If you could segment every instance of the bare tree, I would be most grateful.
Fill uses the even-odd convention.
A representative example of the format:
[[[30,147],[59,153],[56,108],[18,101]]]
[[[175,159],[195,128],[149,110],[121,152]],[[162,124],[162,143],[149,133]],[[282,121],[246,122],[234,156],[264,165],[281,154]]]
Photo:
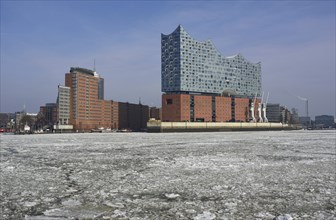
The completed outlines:
[[[38,129],[43,128],[46,124],[47,126],[47,119],[46,119],[44,114],[41,112],[39,112],[37,116],[36,123],[36,125]]]
[[[33,120],[32,116],[28,115],[25,115],[21,118],[20,123],[22,129],[25,125],[27,125],[31,127],[34,125],[34,118]]]

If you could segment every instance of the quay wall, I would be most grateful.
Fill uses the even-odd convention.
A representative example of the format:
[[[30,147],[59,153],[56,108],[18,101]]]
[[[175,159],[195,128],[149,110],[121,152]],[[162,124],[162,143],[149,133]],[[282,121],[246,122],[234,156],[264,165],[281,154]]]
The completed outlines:
[[[238,122],[170,122],[152,121],[148,121],[147,126],[148,132],[202,132],[225,131],[254,131],[277,130],[296,130],[301,129],[301,126],[295,125],[291,125],[279,123],[260,123]]]

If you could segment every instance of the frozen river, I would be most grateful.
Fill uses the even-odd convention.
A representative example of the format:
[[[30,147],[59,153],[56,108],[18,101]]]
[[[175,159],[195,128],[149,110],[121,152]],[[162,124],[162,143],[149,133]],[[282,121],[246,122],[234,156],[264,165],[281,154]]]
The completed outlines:
[[[335,190],[336,144],[336,131],[271,131],[265,132],[182,133],[129,133],[22,135],[1,135],[1,193],[0,198],[2,219],[32,219],[36,220],[73,219],[229,219],[335,219],[336,194]]]

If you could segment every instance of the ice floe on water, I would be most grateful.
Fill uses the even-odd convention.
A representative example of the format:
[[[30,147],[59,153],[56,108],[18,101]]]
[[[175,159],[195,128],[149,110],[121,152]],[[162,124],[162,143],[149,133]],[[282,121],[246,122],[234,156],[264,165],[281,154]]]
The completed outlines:
[[[198,214],[197,216],[192,219],[196,220],[212,220],[216,218],[216,215],[210,212],[205,211],[201,214]]]
[[[181,195],[172,193],[170,194],[165,194],[165,196],[169,199],[174,199],[179,197]]]
[[[335,190],[336,142],[335,131],[273,131],[267,132],[180,133],[160,134],[130,133],[27,135],[12,135],[1,136],[0,160],[1,176],[1,219],[53,220],[60,219],[192,219],[198,220],[225,219],[255,219],[284,220],[307,219],[335,219],[336,194]]]
[[[293,220],[293,218],[288,214],[284,214],[286,215],[281,215],[276,217],[275,220]]]

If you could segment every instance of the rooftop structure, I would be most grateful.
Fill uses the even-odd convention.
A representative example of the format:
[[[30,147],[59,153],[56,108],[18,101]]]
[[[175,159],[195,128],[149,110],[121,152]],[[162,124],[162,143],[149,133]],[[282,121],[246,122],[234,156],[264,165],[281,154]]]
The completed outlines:
[[[84,68],[78,67],[71,67],[70,69],[70,73],[75,73],[79,72],[85,74],[87,74],[92,76],[99,77],[99,76],[96,72],[96,71]]]
[[[216,49],[213,43],[209,40],[202,42],[194,39],[179,25],[173,33],[167,35],[161,34],[161,58],[162,92],[169,93],[183,93],[223,94],[248,97],[260,96],[261,92],[261,63],[252,63],[247,60],[240,54],[232,56],[224,56]]]

